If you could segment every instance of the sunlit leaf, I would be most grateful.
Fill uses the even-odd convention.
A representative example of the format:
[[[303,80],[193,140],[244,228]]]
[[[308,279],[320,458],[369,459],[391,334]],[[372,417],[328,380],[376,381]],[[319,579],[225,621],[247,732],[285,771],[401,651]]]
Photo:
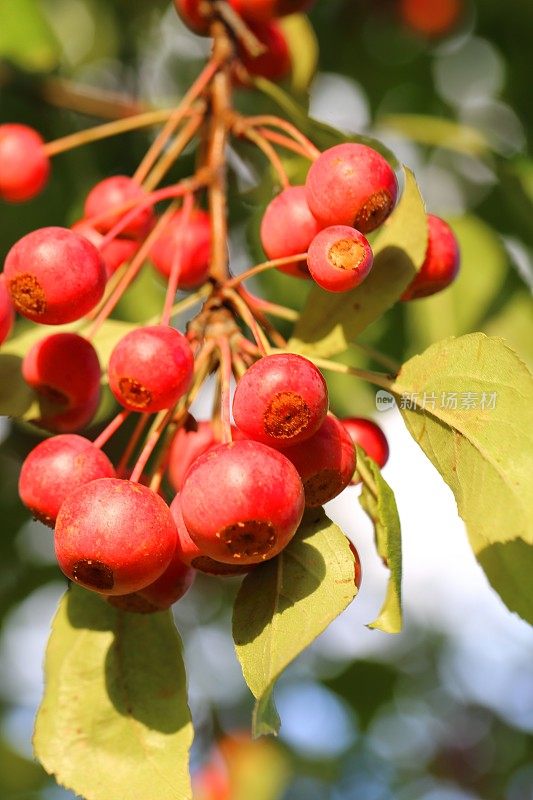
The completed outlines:
[[[60,49],[57,41],[43,14],[38,0],[0,0],[0,56],[11,61],[23,69],[35,71],[47,71],[53,69],[59,61]]]

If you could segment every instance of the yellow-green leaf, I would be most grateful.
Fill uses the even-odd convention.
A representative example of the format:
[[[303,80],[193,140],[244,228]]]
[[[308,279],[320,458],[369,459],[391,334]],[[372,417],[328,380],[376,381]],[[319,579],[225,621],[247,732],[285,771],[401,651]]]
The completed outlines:
[[[49,71],[58,65],[60,50],[58,43],[44,16],[37,0],[0,0],[0,56],[13,62],[23,69],[34,71]]]
[[[47,772],[54,775],[58,782],[86,800],[116,800],[135,797],[162,800],[190,800],[191,792],[188,765],[188,755],[193,735],[186,695],[186,684],[180,641],[169,612],[146,616],[117,611],[96,595],[74,586],[64,595],[54,620],[45,663],[45,695],[37,717],[34,739],[35,754]]]
[[[363,450],[357,445],[357,471],[363,482],[363,488],[359,500],[361,505],[374,524],[376,545],[378,553],[389,570],[390,574],[385,601],[378,617],[369,627],[378,629],[388,633],[399,633],[402,629],[402,609],[401,605],[402,591],[401,583],[402,577],[402,561],[401,528],[397,507],[393,491],[384,479],[376,462],[366,456]]]
[[[234,610],[233,631],[236,650],[247,683],[257,701],[254,716],[254,734],[278,733],[279,721],[271,696],[274,684],[286,667],[312,643],[349,604],[357,593],[355,583],[354,558],[345,535],[321,510],[308,512],[301,527],[290,544],[278,557],[254,570],[245,578],[237,597]]]
[[[489,143],[482,133],[472,127],[444,118],[415,114],[397,114],[385,116],[378,120],[378,125],[395,131],[418,143],[426,145],[445,148],[469,155],[478,157],[490,154],[491,148]]]
[[[533,595],[530,590],[533,567],[533,379],[528,369],[504,341],[477,333],[440,342],[404,364],[391,390],[397,395],[401,412],[412,435],[441,474],[454,493],[460,514],[465,522],[470,542],[493,587],[511,610],[533,624]]]

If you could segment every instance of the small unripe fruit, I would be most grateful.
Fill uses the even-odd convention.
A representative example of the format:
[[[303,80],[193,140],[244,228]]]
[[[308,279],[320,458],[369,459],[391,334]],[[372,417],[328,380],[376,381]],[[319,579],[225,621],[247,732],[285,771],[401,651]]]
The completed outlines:
[[[414,279],[404,292],[401,299],[405,301],[423,298],[434,294],[446,288],[454,281],[458,274],[460,266],[460,250],[456,237],[448,224],[438,217],[430,214],[428,218],[428,244],[424,263]]]
[[[195,461],[188,474],[181,493],[181,505],[185,524],[190,535],[202,552],[217,561],[245,565],[256,564],[272,558],[282,551],[292,538],[300,523],[304,508],[304,496],[302,484],[294,467],[283,454],[258,442],[250,441],[239,441],[214,448]]]
[[[344,292],[354,288],[363,282],[373,267],[373,254],[369,243],[362,233],[348,226],[331,226],[319,232],[310,244],[307,261],[310,274],[317,284],[327,291],[334,292]]]
[[[249,438],[277,448],[285,448],[309,438],[318,430],[325,418],[328,407],[328,393],[326,383],[320,371],[307,359],[295,354],[280,354],[265,357],[250,367],[238,383],[233,402],[233,412],[235,424]]]
[[[88,239],[99,251],[105,266],[107,278],[111,277],[117,269],[132,258],[139,249],[139,243],[131,239],[116,237],[102,248],[101,245],[104,239],[104,235],[95,230],[86,220],[80,220],[71,226],[72,230]]]
[[[61,507],[57,518],[55,532],[55,548],[59,566],[68,578],[87,588],[105,595],[122,595],[136,592],[155,582],[168,567],[175,552],[177,539],[176,528],[169,509],[161,497],[146,487],[129,481],[103,477],[80,487],[68,495]]]
[[[0,274],[0,345],[9,337],[15,318],[14,310],[5,280],[4,274]]]
[[[109,211],[109,215],[97,222],[94,226],[101,233],[107,233],[133,209],[113,214],[113,210],[132,200],[144,200],[147,196],[146,191],[129,176],[117,175],[103,180],[95,185],[86,198],[84,209],[84,216],[90,220],[91,217],[99,217]],[[155,220],[153,209],[149,206],[139,210],[135,217],[130,220],[119,235],[136,239],[145,237],[153,225]]]
[[[272,22],[265,23],[249,23],[250,28],[257,38],[266,49],[263,53],[254,57],[241,46],[237,47],[240,60],[250,75],[263,77],[273,81],[281,80],[291,73],[292,63],[291,54],[285,34],[279,24]]]
[[[262,245],[269,260],[277,259],[308,252],[309,245],[320,230],[320,225],[309,209],[304,186],[293,186],[285,189],[270,202],[266,209],[262,220],[260,233]],[[277,269],[295,277],[308,278],[309,274],[306,260],[300,260]]]
[[[364,233],[368,233],[382,224],[392,211],[397,200],[398,186],[395,174],[385,158],[372,148],[362,144],[352,143],[344,143],[330,148],[321,154],[311,167],[306,182],[306,196],[311,211],[322,226],[341,225],[351,226]]]
[[[108,374],[110,388],[119,403],[129,410],[150,413],[171,408],[187,391],[191,383],[194,366],[194,358],[189,344],[185,336],[171,327],[160,325],[137,328],[126,335],[115,347],[110,357]]]
[[[370,419],[352,417],[341,420],[354,444],[359,445],[364,452],[382,468],[387,463],[389,456],[389,447],[387,439],[380,427]]]
[[[23,463],[19,478],[19,495],[22,501],[37,519],[46,524],[53,527],[62,503],[70,493],[79,487],[96,479],[115,477],[114,467],[105,454],[98,449],[87,439],[79,435],[65,434],[49,438],[39,443],[29,454]]]
[[[4,273],[14,307],[22,315],[36,322],[53,325],[71,322],[80,318],[93,309],[103,296],[106,280],[106,269],[98,251],[87,239],[68,229],[57,227],[47,227],[36,230],[20,239],[10,250],[5,261]]]
[[[155,267],[162,275],[168,278],[172,271],[174,262],[177,257],[180,263],[179,267],[178,288],[185,289],[192,289],[205,282],[209,274],[212,240],[210,215],[202,209],[196,209],[191,214],[184,229],[182,222],[183,214],[181,210],[176,213],[162,235],[155,243],[150,254]]]
[[[338,495],[349,485],[356,467],[356,457],[354,445],[346,430],[338,419],[330,414],[326,418],[320,429],[309,440],[283,451],[296,468],[304,485],[306,507],[320,507]]]
[[[5,124],[0,126],[0,198],[13,203],[27,201],[40,193],[47,183],[50,171],[50,160],[45,150],[43,138],[33,128],[19,124]]]
[[[178,493],[174,499],[170,507],[176,526],[178,535],[178,543],[177,550],[179,551],[182,562],[203,573],[218,576],[228,576],[241,575],[250,571],[254,567],[237,564],[229,564],[216,561],[203,553],[195,542],[193,542],[183,520],[183,515],[181,509],[181,497]]]

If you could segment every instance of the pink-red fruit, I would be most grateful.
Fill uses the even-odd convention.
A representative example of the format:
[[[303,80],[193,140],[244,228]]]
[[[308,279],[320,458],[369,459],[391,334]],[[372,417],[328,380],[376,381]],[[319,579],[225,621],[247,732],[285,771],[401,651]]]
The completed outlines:
[[[159,325],[137,328],[125,336],[115,347],[109,360],[109,385],[118,402],[129,410],[151,413],[172,407],[189,388],[193,376],[194,360],[190,346],[185,336],[171,327]]]
[[[289,543],[298,527],[304,511],[304,495],[301,481],[294,467],[283,454],[258,442],[250,441],[238,441],[231,444],[220,445],[197,459],[190,469],[181,493],[181,506],[186,527],[192,539],[204,554],[215,560],[231,564],[251,565],[273,558]]]
[[[0,345],[9,337],[14,321],[15,316],[13,307],[6,283],[4,275],[0,273]]]
[[[176,527],[169,509],[161,497],[143,485],[113,478],[101,478],[78,488],[68,495],[61,507],[57,518],[55,532],[55,548],[59,566],[69,579],[87,588],[106,595],[123,595],[139,591],[157,580],[168,567],[175,552],[177,539]]]
[[[266,22],[275,18],[291,14],[304,12],[312,6],[315,0],[230,0],[230,3],[241,16],[250,21],[261,22]]]
[[[50,171],[50,162],[46,152],[43,139],[33,128],[19,124],[5,124],[0,126],[0,198],[13,203],[27,201],[40,193],[47,183]]]
[[[309,246],[320,229],[320,225],[309,209],[304,186],[292,186],[285,189],[270,202],[266,209],[262,220],[260,234],[263,248],[269,260],[307,253]],[[278,268],[282,271],[295,277],[308,278],[309,274],[305,258]]]
[[[341,420],[354,444],[359,445],[364,452],[382,468],[387,463],[389,456],[389,447],[387,439],[380,427],[370,419],[352,417]]]
[[[292,59],[286,36],[280,25],[273,21],[262,23],[249,23],[249,27],[266,50],[261,55],[253,56],[242,46],[237,47],[240,60],[250,74],[254,76],[260,76],[272,81],[281,80],[290,73],[292,66]]]
[[[121,266],[132,258],[138,250],[140,245],[138,242],[131,239],[116,237],[102,248],[101,245],[104,239],[104,235],[100,233],[85,220],[80,220],[72,225],[72,230],[88,239],[99,251],[105,265],[107,278],[108,278]]]
[[[329,227],[319,232],[310,244],[307,260],[310,275],[320,287],[331,292],[343,292],[354,288],[363,282],[373,267],[373,254],[369,243],[363,234],[351,227],[338,225]]]
[[[22,501],[37,519],[46,524],[53,527],[62,503],[70,493],[79,487],[96,479],[115,477],[115,470],[108,458],[86,438],[71,434],[64,434],[47,439],[39,443],[29,454],[23,463],[19,478],[19,495]]]
[[[183,214],[181,210],[174,215],[162,236],[157,240],[151,251],[151,258],[156,268],[163,276],[168,278],[172,271],[175,260],[179,258],[178,288],[191,289],[205,282],[209,273],[212,240],[210,215],[204,210],[196,209],[191,214],[186,226],[182,224]]]
[[[401,299],[405,301],[423,298],[434,294],[446,288],[454,281],[458,274],[460,266],[460,249],[456,238],[450,226],[443,220],[436,216],[429,214],[428,219],[428,244],[424,263],[414,279],[404,292]]]
[[[124,228],[120,231],[120,235],[136,239],[142,238],[147,235],[154,223],[155,217],[151,206],[140,207],[136,214],[131,207],[126,211],[114,211],[128,202],[135,201],[141,202],[147,198],[147,193],[138,183],[129,176],[118,175],[107,178],[96,184],[87,197],[84,208],[84,215],[99,232],[104,234],[108,232],[119,222],[123,220],[128,216],[128,221]],[[95,218],[94,224],[90,218]]]
[[[106,280],[106,269],[98,251],[88,240],[71,230],[59,227],[47,227],[36,230],[20,239],[10,250],[5,261],[4,273],[13,305],[19,313],[35,322],[52,325],[66,323],[79,319],[92,310],[103,296]]]
[[[311,211],[322,226],[341,225],[351,226],[364,233],[368,233],[382,224],[392,211],[397,200],[398,186],[395,174],[386,160],[377,151],[363,144],[345,143],[330,148],[321,154],[311,167],[306,182],[306,196]]]
[[[250,367],[238,383],[233,402],[233,413],[236,426],[248,437],[276,448],[285,448],[309,438],[318,430],[325,418],[328,407],[328,393],[326,383],[320,371],[307,359],[295,354],[280,354],[265,357]]]
[[[183,485],[187,472],[194,461],[201,455],[220,442],[215,435],[211,422],[207,421],[201,421],[197,423],[197,429],[189,430],[183,427],[178,430],[173,439],[169,453],[167,472],[169,481],[173,488],[179,492]]]
[[[307,441],[283,451],[296,468],[304,485],[306,505],[310,507],[322,506],[342,492],[350,483],[356,467],[356,455],[353,443],[346,430],[338,419],[330,414],[326,418],[320,429]]]

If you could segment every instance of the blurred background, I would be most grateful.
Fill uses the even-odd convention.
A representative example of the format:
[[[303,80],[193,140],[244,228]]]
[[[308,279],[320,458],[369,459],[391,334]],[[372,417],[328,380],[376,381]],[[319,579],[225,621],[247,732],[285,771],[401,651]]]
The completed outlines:
[[[388,576],[375,552],[371,526],[357,503],[358,488],[350,488],[326,509],[356,544],[363,564],[363,586],[355,602],[283,677],[275,694],[283,723],[280,738],[251,743],[247,737],[252,705],[234,655],[230,628],[231,606],[239,581],[202,578],[175,608],[177,626],[183,638],[196,736],[192,757],[197,800],[531,800],[533,796],[533,631],[506,608],[492,591],[471,552],[450,491],[408,435],[397,411],[377,413],[372,389],[341,377],[332,380],[333,410],[340,414],[373,415],[388,435],[392,454],[383,474],[396,493],[404,534],[404,633],[394,637],[364,627],[378,615]],[[477,330],[505,338],[527,363],[533,364],[532,302],[533,264],[532,56],[533,3],[523,0],[319,0],[310,15],[314,30],[298,20],[286,23],[295,69],[285,88],[309,104],[312,116],[344,130],[377,136],[415,171],[429,210],[450,220],[462,244],[463,268],[457,284],[434,298],[397,306],[365,332],[363,340],[402,361],[442,337]],[[185,30],[167,0],[0,0],[0,122],[17,121],[33,125],[49,140],[97,123],[120,98],[125,113],[140,105],[167,105],[182,94],[199,69],[209,44]],[[0,794],[1,800],[65,800],[73,796],[57,787],[31,758],[32,723],[42,690],[41,665],[51,617],[65,584],[55,564],[50,530],[30,519],[18,500],[16,486],[21,461],[42,434],[2,418],[0,425]],[[132,173],[151,140],[145,131],[93,145],[58,157],[47,192],[24,207],[3,205],[0,210],[0,256],[22,235],[45,224],[67,225],[79,218],[86,192],[107,174]],[[271,193],[271,180],[249,149],[236,147],[229,156],[234,169],[231,250],[235,273],[258,260],[257,220]],[[146,318],[160,307],[165,290],[149,266],[117,310],[122,319]],[[305,282],[279,275],[262,279],[255,287],[296,308],[305,301]],[[240,90],[237,102],[244,109],[270,109],[271,100]],[[210,416],[209,386],[193,408],[199,418]],[[190,170],[194,159],[189,152],[175,169],[175,176]],[[93,430],[112,411],[107,397]]]

